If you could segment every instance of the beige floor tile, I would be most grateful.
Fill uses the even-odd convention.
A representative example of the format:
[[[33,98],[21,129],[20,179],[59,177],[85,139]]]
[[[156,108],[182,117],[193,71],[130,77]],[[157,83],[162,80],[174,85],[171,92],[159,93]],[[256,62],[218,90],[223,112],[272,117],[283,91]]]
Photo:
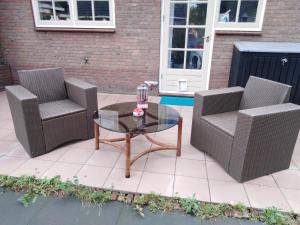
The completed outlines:
[[[208,153],[204,153],[205,159],[206,161],[211,162],[216,162],[216,160],[211,157]]]
[[[173,196],[183,197],[184,198],[188,198],[194,196],[197,200],[204,201],[210,201],[210,197],[208,183],[206,179],[197,178],[191,177],[175,176],[174,191]]]
[[[246,206],[250,206],[243,184],[236,183],[230,182],[218,181],[214,181],[210,180],[209,183],[211,199],[212,202],[221,203],[226,203],[235,204],[240,202],[241,203],[245,204]]]
[[[63,155],[62,155],[58,161],[63,162],[74,163],[81,164],[85,164],[95,151],[96,150],[90,149],[85,149],[72,147]]]
[[[132,139],[131,144],[131,152],[132,154],[136,154],[141,152],[145,150],[150,148],[151,147],[151,143],[148,141],[144,139],[145,140],[142,140]]]
[[[16,135],[15,132],[7,129],[7,135],[1,138],[2,140],[7,141],[17,141]]]
[[[17,146],[17,147],[10,151],[5,155],[10,156],[18,157],[27,158],[27,159],[30,158],[30,157],[24,148],[20,145]]]
[[[36,157],[36,159],[52,161],[56,161],[60,159],[60,158],[71,148],[67,146],[65,147],[61,147],[50,152],[45,154],[38,157]]]
[[[292,209],[295,213],[300,214],[300,190],[286,189],[283,188],[281,189],[284,195]]]
[[[30,159],[27,161],[10,175],[18,177],[23,175],[40,177],[41,175],[53,165],[53,162],[51,161],[40,160],[34,159]]]
[[[177,143],[177,133],[175,132],[169,132],[168,130],[166,131],[156,133],[154,138],[158,141],[166,144],[171,144],[176,145]]]
[[[78,173],[77,176],[80,184],[82,184],[88,186],[102,188],[106,180],[112,169],[110,168],[94,166],[84,165]]]
[[[59,175],[60,176],[62,181],[64,181],[69,180],[74,181],[75,176],[82,166],[83,165],[67,163],[59,162],[55,162],[42,176],[42,177],[47,178],[51,178]]]
[[[251,184],[263,186],[277,187],[277,185],[274,179],[271,175],[262,177],[252,180],[251,180],[247,182],[244,183],[246,184]]]
[[[135,192],[137,191],[138,186],[141,179],[142,173],[141,171],[137,171],[131,170],[130,174],[130,178],[125,178],[125,170],[123,169],[119,169],[115,168],[115,170],[114,168],[106,181],[104,185],[105,188],[124,191]]]
[[[149,156],[145,155],[143,156],[136,161],[134,163],[131,167],[132,171],[133,170],[141,171],[144,170],[145,166],[145,165],[148,157]],[[116,163],[114,168],[125,169],[125,155],[123,152],[120,157]],[[132,159],[138,154],[132,154],[131,156],[131,160]]]
[[[215,162],[211,162],[207,161],[206,164],[207,168],[208,178],[211,180],[215,180],[226,181],[235,182],[235,180],[229,176],[226,172],[219,164]]]
[[[14,157],[2,156],[0,159],[0,174],[3,175],[9,175],[23,164],[29,159],[24,158]]]
[[[197,160],[193,160],[187,159],[177,158],[176,165],[176,170],[175,174],[181,176],[194,177],[203,178],[207,178],[206,166],[204,161]]]
[[[150,172],[159,173],[170,174],[174,174],[175,172],[175,168],[176,158],[164,157],[155,157],[151,158],[149,157],[146,163],[145,170],[145,171]]]
[[[248,184],[244,184],[246,191],[248,197],[250,202],[251,206],[257,208],[261,208],[276,207],[280,209],[289,211],[291,209],[290,208],[287,202],[282,194],[278,188],[272,187],[254,185]]]
[[[148,193],[153,192],[166,196],[172,196],[173,192],[174,176],[175,175],[162,174],[154,173],[144,172],[140,184],[138,188],[138,192],[141,193]]]
[[[149,154],[149,158],[161,158],[163,157],[174,158],[178,157],[176,155],[176,150],[161,150],[163,151],[159,151],[153,152]],[[158,147],[153,145],[152,144],[152,148]]]
[[[192,146],[190,145],[183,145],[181,151],[182,149],[181,154],[181,158],[187,159],[200,160],[205,160],[204,154],[203,152],[198,150]]]
[[[9,133],[8,130],[3,128],[0,128],[0,139],[3,140],[5,136],[6,137]]]
[[[5,141],[0,141],[0,156],[3,155],[7,154],[14,149],[15,149],[21,145],[17,142]]]
[[[104,151],[98,150],[100,151],[95,151],[86,164],[89,165],[101,166],[108,167],[112,168],[113,167],[120,156],[120,152],[108,151]]]
[[[68,146],[68,147],[81,148],[87,149],[91,149],[95,150],[95,143],[94,139],[89,139],[91,140],[80,141],[73,143],[69,145]]]
[[[280,187],[285,188],[296,189],[300,189],[300,170],[286,170],[276,173],[274,173],[273,176],[279,186]]]

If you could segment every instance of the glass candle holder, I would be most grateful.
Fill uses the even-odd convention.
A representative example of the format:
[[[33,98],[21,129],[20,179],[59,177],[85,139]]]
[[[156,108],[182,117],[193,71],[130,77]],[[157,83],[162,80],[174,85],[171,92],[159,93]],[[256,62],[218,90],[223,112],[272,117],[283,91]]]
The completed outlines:
[[[137,106],[138,108],[147,109],[148,107],[148,86],[145,84],[140,84],[137,88]]]

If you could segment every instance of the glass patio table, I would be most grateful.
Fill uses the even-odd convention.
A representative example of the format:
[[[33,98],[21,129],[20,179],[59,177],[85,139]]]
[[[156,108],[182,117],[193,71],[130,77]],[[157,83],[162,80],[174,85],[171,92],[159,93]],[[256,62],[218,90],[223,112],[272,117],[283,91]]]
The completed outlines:
[[[144,115],[140,117],[135,117],[132,112],[136,108],[137,104],[136,102],[125,102],[106,106],[94,112],[95,147],[98,151],[100,143],[108,144],[113,146],[118,149],[123,150],[122,146],[116,143],[117,142],[126,141],[125,150],[125,156],[126,160],[125,164],[125,177],[130,178],[130,168],[133,163],[145,154],[152,152],[163,150],[176,150],[176,156],[181,156],[182,122],[183,121],[178,111],[168,106],[154,103],[148,103],[148,109],[144,110]],[[152,138],[147,134],[163,131],[178,125],[177,145],[163,143]],[[158,146],[146,149],[139,153],[135,157],[131,158],[131,139],[139,135],[143,135],[148,141]],[[115,132],[117,132],[125,135],[125,137],[110,139],[100,139],[100,131],[99,127]]]

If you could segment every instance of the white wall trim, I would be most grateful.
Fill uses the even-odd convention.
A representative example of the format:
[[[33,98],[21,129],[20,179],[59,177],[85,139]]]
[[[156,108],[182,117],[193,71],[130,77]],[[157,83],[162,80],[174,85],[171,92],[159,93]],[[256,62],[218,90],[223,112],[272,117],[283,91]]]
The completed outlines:
[[[163,25],[164,19],[164,6],[165,8],[164,0],[161,0],[161,24],[160,29],[161,27],[160,32],[160,59],[159,72],[158,76],[159,78],[158,83],[159,81],[159,94],[162,90],[162,84],[161,80],[162,72],[163,56],[163,29],[164,23]]]

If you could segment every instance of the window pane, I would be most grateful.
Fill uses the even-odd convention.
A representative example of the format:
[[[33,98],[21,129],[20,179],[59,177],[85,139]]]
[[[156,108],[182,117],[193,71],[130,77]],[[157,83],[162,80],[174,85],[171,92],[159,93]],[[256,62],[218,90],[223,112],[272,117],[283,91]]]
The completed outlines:
[[[201,51],[189,51],[187,52],[186,61],[186,69],[196,69],[200,70],[202,68],[202,64],[203,52]]]
[[[186,25],[187,11],[187,4],[177,4],[171,3],[170,8],[170,25]]]
[[[221,3],[220,10],[219,21],[222,22],[236,22],[236,17],[238,1],[236,0],[222,0]]]
[[[56,19],[59,20],[69,20],[70,18],[69,4],[68,1],[55,1],[55,5]]]
[[[110,20],[109,9],[109,1],[96,1],[94,2],[95,12],[95,20],[100,21],[98,20],[103,21],[108,21]]]
[[[189,25],[205,25],[206,23],[207,5],[207,3],[190,3],[190,8],[189,21]]]
[[[258,0],[242,0],[241,2],[239,18],[239,22],[255,22],[256,20],[256,16],[258,5]]]
[[[185,46],[185,33],[186,29],[184,28],[170,28],[170,34],[169,47],[172,48],[184,48]]]
[[[47,1],[47,0],[45,1],[38,1],[38,5],[39,9],[40,17],[41,20],[52,20],[54,19],[53,10],[52,1]]]
[[[184,59],[184,51],[169,51],[169,57],[168,55],[169,60],[168,65],[169,68],[178,69],[183,69]]]
[[[77,1],[78,18],[78,20],[93,20],[92,15],[92,2],[90,1]]]
[[[189,28],[188,33],[188,43],[187,48],[194,48],[203,49],[204,42],[205,30],[206,29],[198,28]]]

